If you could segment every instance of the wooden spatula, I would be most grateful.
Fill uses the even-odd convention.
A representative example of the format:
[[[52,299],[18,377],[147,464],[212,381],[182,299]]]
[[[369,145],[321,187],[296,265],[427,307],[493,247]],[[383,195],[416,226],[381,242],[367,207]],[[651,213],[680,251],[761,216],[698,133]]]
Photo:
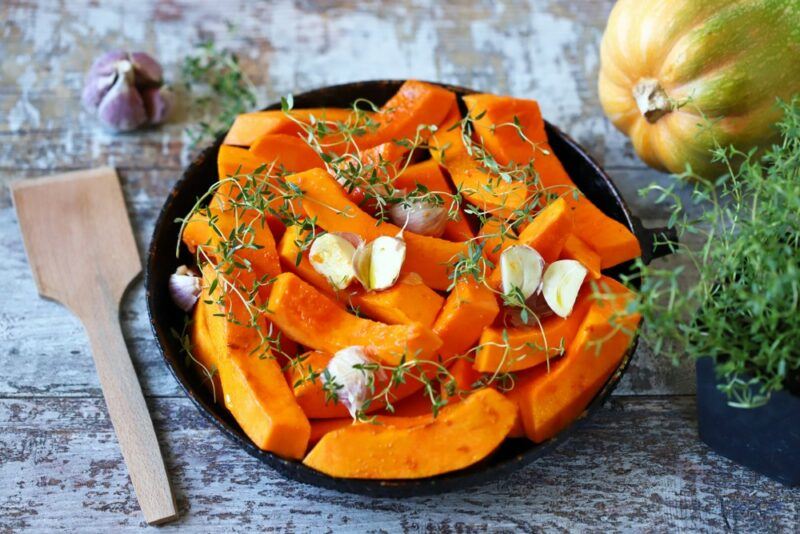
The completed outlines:
[[[97,372],[109,413],[141,508],[148,523],[165,522],[177,516],[176,506],[152,423],[119,324],[119,303],[126,288],[142,269],[116,171],[111,168],[99,168],[14,183],[11,188],[29,261],[41,295],[60,302],[79,317],[87,331]]]

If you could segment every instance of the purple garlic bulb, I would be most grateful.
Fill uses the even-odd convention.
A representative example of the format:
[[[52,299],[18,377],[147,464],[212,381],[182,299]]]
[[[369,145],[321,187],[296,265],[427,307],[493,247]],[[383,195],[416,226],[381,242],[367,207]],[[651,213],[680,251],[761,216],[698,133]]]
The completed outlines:
[[[159,63],[146,53],[139,52],[111,51],[97,58],[88,72],[82,97],[83,104],[86,109],[95,113],[102,122],[112,129],[118,131],[129,131],[147,125],[160,124],[166,120],[174,102],[173,94],[163,82],[163,71]]]

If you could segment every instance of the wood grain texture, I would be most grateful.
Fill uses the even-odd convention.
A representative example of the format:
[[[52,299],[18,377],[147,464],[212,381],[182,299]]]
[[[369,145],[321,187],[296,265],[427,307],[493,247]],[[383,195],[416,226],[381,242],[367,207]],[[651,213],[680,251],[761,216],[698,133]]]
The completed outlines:
[[[195,117],[181,105],[171,125],[120,136],[105,131],[79,104],[84,73],[96,54],[118,46],[149,51],[163,61],[168,79],[176,80],[181,58],[199,41],[210,38],[240,53],[244,67],[257,84],[261,105],[289,92],[360,79],[416,77],[539,99],[546,118],[579,140],[607,168],[634,212],[651,225],[663,224],[667,213],[636,193],[653,180],[668,184],[669,177],[644,168],[626,139],[602,116],[596,90],[599,40],[613,0],[427,0],[245,1],[3,0],[0,9],[0,183],[74,169],[110,164],[118,168],[140,255],[145,251],[159,207],[191,155],[183,130]],[[677,367],[642,345],[617,392],[623,394],[560,452],[502,482],[472,491],[405,502],[366,499],[332,493],[286,481],[235,449],[201,418],[164,367],[147,323],[142,284],[135,282],[121,308],[122,329],[176,481],[182,520],[175,528],[209,531],[265,530],[418,531],[466,532],[503,530],[798,531],[798,495],[714,455],[696,440],[691,398],[635,398],[631,396],[691,394],[694,390],[693,365]],[[86,339],[78,321],[56,304],[39,299],[25,257],[7,187],[0,187],[0,253],[4,259],[0,288],[0,456],[0,531],[32,530],[133,529],[143,525],[103,406]]]

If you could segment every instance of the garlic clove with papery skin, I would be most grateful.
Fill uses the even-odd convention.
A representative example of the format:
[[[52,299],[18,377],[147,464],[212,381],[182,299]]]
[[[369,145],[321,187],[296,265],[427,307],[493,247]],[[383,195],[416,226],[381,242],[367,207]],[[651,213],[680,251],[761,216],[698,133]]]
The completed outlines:
[[[405,230],[421,235],[440,237],[444,232],[448,219],[448,211],[444,206],[421,200],[411,200],[392,205],[388,210],[391,221]]]
[[[314,270],[325,277],[333,287],[339,290],[347,288],[352,282],[356,276],[353,264],[353,258],[356,252],[357,245],[353,244],[353,237],[335,233],[326,233],[315,238],[309,250],[309,260]]]
[[[550,264],[545,271],[542,284],[542,292],[545,300],[554,313],[563,318],[568,317],[571,313],[577,298],[580,289],[589,271],[577,260],[559,260]]]
[[[173,107],[175,97],[170,88],[166,86],[148,88],[141,91],[141,95],[145,108],[149,124],[157,125],[165,121]]]
[[[367,355],[363,347],[357,346],[351,346],[337,351],[328,363],[322,377],[324,383],[335,389],[338,399],[348,410],[351,416],[355,419],[359,410],[363,407],[368,398],[370,382],[374,383],[371,376],[375,372],[369,366],[374,363]]]
[[[353,258],[353,265],[356,277],[366,290],[383,290],[393,286],[398,280],[406,255],[406,245],[404,240],[398,237],[380,236],[373,241],[357,248],[356,252]]]
[[[181,265],[176,270],[169,278],[168,285],[170,295],[174,303],[180,308],[187,313],[191,311],[196,303],[202,290],[201,278],[192,270],[185,265]]]
[[[106,124],[119,131],[127,131],[135,129],[147,122],[146,108],[140,94],[134,86],[133,66],[128,60],[118,62],[117,71],[117,77],[114,83],[103,97],[97,109],[98,117]]]
[[[501,273],[502,287],[504,295],[511,295],[516,289],[521,293],[523,300],[527,300],[540,289],[545,262],[540,253],[528,245],[513,245],[502,252],[499,261]]]
[[[142,52],[133,52],[129,54],[129,59],[134,68],[135,72],[136,85],[141,87],[154,86],[160,86],[163,82],[163,70],[161,66],[153,57],[146,53]]]

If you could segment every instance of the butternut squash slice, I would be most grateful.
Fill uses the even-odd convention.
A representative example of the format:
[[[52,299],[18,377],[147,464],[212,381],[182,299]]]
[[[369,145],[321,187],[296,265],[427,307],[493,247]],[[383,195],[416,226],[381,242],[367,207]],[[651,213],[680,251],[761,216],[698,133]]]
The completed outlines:
[[[307,449],[310,432],[310,424],[294,398],[277,361],[268,355],[254,354],[259,344],[257,330],[244,325],[250,322],[249,314],[242,300],[219,283],[211,294],[211,281],[216,275],[212,267],[206,266],[204,270],[204,287],[201,300],[212,301],[211,306],[218,306],[220,310],[207,316],[208,329],[216,347],[221,348],[217,360],[225,405],[248,436],[260,449],[273,452],[283,457],[295,459],[301,458]],[[240,291],[250,290],[255,279],[251,273],[234,267],[229,282]],[[222,307],[216,303],[221,298],[218,292],[222,292]]]
[[[634,332],[640,320],[639,314],[626,314],[627,305],[634,296],[628,289],[610,278],[602,277],[599,283],[609,298],[594,301],[563,357],[547,367],[541,366],[519,374],[515,387],[506,395],[518,404],[527,436],[535,442],[542,442],[554,436],[578,417],[618,366],[629,346]]]
[[[287,379],[300,406],[309,418],[320,419],[350,417],[349,412],[344,405],[333,400],[328,400],[323,385],[323,380],[321,375],[332,357],[331,353],[326,353],[319,351],[312,351],[300,357],[299,361],[287,371]],[[418,391],[422,388],[422,382],[411,375],[418,376],[418,370],[410,371],[404,383],[398,384],[392,387],[389,392],[389,401],[393,406],[397,402],[401,402]],[[379,393],[385,390],[390,378],[387,373],[375,375],[375,392]],[[369,406],[366,411],[372,413],[384,409],[385,405],[384,399],[375,399]],[[420,369],[432,377],[435,371],[432,367],[428,369]],[[427,409],[430,413],[430,401]],[[311,376],[318,376],[312,380]]]
[[[460,401],[465,396],[475,387],[480,380],[482,375],[473,368],[473,361],[466,357],[456,358],[448,368],[453,384],[449,384],[444,380],[441,385],[441,393],[442,397],[448,399],[448,404],[453,404]],[[455,388],[454,394],[450,395],[448,390],[451,386]]]
[[[327,279],[313,268],[308,258],[308,252],[302,252],[299,244],[303,242],[299,226],[289,226],[278,245],[278,253],[285,270],[294,273],[326,295],[334,298],[343,305],[348,304],[358,309],[359,313],[376,320],[390,324],[410,324],[416,322],[431,328],[444,302],[444,298],[425,285],[421,277],[416,273],[403,274],[394,286],[383,291],[367,292],[355,286],[337,292]]]
[[[240,114],[236,118],[224,141],[224,145],[234,145],[244,147],[249,147],[260,137],[266,134],[282,134],[295,136],[302,132],[302,127],[292,120],[283,112],[279,110],[272,110]],[[339,122],[347,122],[351,117],[354,110],[347,108],[310,108],[289,111],[291,116],[303,123],[308,124],[313,116],[315,121]]]
[[[414,140],[416,136],[419,125],[439,125],[443,120],[456,102],[455,94],[441,87],[414,80],[407,80],[399,89],[397,93],[382,106],[380,111],[371,118],[380,125],[373,131],[367,131],[362,135],[354,138],[355,143],[363,150],[380,144],[403,139]],[[426,130],[422,132],[424,138],[430,132]]]
[[[591,299],[589,292],[585,291],[580,295],[571,315],[564,319],[555,315],[542,320],[541,326],[535,323],[528,326],[506,328],[495,326],[485,328],[480,338],[474,364],[474,368],[478,371],[487,373],[520,371],[546,363],[550,359],[555,360],[571,342],[590,307]]]
[[[345,418],[314,420],[311,421],[311,433],[309,443],[313,445],[320,441],[322,437],[330,432],[343,428],[363,424],[368,424],[376,426],[398,428],[410,428],[426,424],[433,420],[433,416],[429,414],[426,416],[407,416],[379,415],[375,417],[374,422],[366,423],[356,423],[350,418]]]
[[[218,178],[223,179],[234,176],[247,175],[253,174],[258,168],[264,168],[263,174],[266,174],[266,168],[268,161],[259,157],[248,150],[244,148],[233,146],[222,145],[219,150],[217,159],[218,169]]]
[[[253,156],[278,170],[285,172],[300,172],[317,167],[324,168],[324,163],[318,154],[299,136],[269,133],[261,136],[250,146],[249,151]]]
[[[479,233],[480,241],[483,245],[483,254],[488,259],[496,266],[499,264],[499,259],[503,250],[509,246],[519,244],[518,237],[513,229],[509,228],[505,221],[495,217],[493,217],[486,220]]]
[[[493,452],[512,428],[516,414],[516,406],[494,390],[486,389],[477,392],[456,405],[445,407],[437,418],[425,424],[408,428],[362,424],[349,426],[326,434],[304,459],[306,465],[334,477],[369,479],[411,479],[432,476],[465,468],[481,460]]]
[[[351,232],[359,235],[368,242],[380,236],[395,236],[402,230],[395,225],[386,222],[380,223],[362,210],[346,196],[343,190],[333,178],[321,169],[313,169],[302,173],[287,176],[286,181],[300,189],[304,193],[300,203],[308,217],[316,220],[316,224],[330,232]],[[441,239],[404,232],[404,237],[407,248],[406,258],[402,272],[406,273],[417,272],[428,287],[438,290],[448,289],[450,283],[449,272],[454,261],[467,250],[467,243],[456,243]]]
[[[583,266],[587,268],[592,279],[598,280],[601,276],[601,256],[596,252],[578,236],[574,234],[570,234],[567,238],[562,249],[560,259],[572,259],[580,262]]]
[[[519,164],[526,164],[532,160],[542,185],[548,192],[564,195],[574,213],[575,233],[595,250],[602,257],[602,268],[608,268],[641,255],[641,250],[637,239],[625,226],[604,214],[582,194],[576,200],[572,193],[576,187],[549,145],[537,101],[483,94],[465,96],[464,100],[472,116],[483,116],[475,121],[475,128],[485,147],[501,165],[512,161]],[[522,139],[514,126],[515,118],[522,131],[531,143]]]
[[[395,187],[411,191],[416,189],[418,184],[423,186],[433,193],[438,193],[448,211],[452,210],[455,202],[453,196],[454,192],[448,182],[437,163],[433,159],[408,166],[394,181]],[[458,208],[458,219],[448,219],[443,235],[445,239],[453,241],[466,241],[472,239],[475,235],[470,226],[463,209]]]
[[[516,242],[508,239],[500,244],[501,251],[513,245],[527,245],[537,250],[546,262],[552,262],[558,259],[564,244],[573,227],[572,213],[567,203],[562,197],[549,204],[540,211],[519,235]],[[490,284],[496,288],[500,287],[502,281],[500,268],[495,268],[490,278]]]
[[[443,343],[431,330],[417,323],[409,325],[386,325],[349,314],[337,303],[292,273],[283,273],[276,278],[271,291],[268,308],[270,318],[286,336],[304,346],[332,354],[348,346],[362,346],[374,358],[388,365],[398,365],[402,359],[430,359]]]
[[[202,298],[197,301],[193,314],[193,318],[190,326],[191,352],[192,358],[197,361],[202,368],[196,371],[203,384],[212,392],[216,402],[222,402],[222,387],[219,376],[217,358],[222,351],[214,344],[214,340],[208,330],[207,317],[217,312]]]
[[[438,132],[433,141],[433,151],[439,152],[435,158],[448,171],[453,182],[467,201],[482,210],[504,219],[515,217],[515,211],[524,206],[529,196],[528,185],[519,181],[506,181],[489,173],[478,160],[473,157],[464,145],[460,127],[454,130]]]
[[[499,313],[500,309],[494,292],[484,285],[476,282],[470,278],[466,277],[459,280],[446,299],[443,307],[433,326],[433,330],[441,339],[443,343],[440,353],[444,358],[448,358],[466,353],[478,340],[483,328],[491,324]]]

